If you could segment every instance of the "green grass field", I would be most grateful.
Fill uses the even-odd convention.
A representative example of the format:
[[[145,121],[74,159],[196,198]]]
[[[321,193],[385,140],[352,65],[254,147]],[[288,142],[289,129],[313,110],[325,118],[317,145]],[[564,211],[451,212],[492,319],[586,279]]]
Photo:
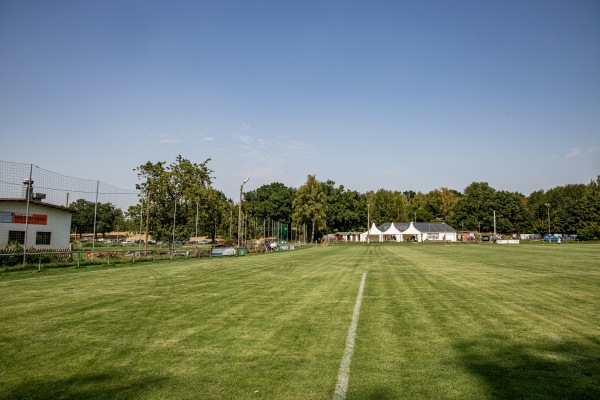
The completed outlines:
[[[152,262],[124,266],[50,270],[0,276],[0,399],[332,399],[362,276],[366,274],[346,399],[600,399],[600,245],[539,246],[461,245],[339,245],[255,256]]]

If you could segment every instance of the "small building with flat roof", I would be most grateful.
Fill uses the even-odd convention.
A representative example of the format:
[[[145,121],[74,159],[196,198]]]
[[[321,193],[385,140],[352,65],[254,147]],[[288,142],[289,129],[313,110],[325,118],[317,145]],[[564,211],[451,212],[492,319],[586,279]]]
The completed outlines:
[[[26,248],[61,250],[69,248],[71,223],[73,211],[67,207],[44,203],[45,195],[33,192],[32,182],[24,181],[23,198],[0,198],[0,246],[4,247],[8,243],[16,242]]]

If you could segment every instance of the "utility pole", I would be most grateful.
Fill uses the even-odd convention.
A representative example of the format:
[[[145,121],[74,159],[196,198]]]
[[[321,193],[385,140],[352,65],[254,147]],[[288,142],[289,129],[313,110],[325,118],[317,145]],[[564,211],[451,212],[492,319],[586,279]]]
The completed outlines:
[[[145,237],[145,255],[147,255],[147,251],[149,231],[149,220],[150,200],[150,193],[149,191],[147,195],[146,214],[146,218]]]
[[[246,178],[243,182],[240,187],[239,209],[238,218],[238,248],[242,248],[242,238],[241,240],[242,232],[242,197],[243,189],[244,185],[248,182],[250,178]]]
[[[367,243],[370,243],[370,234],[369,236],[370,228],[370,200],[367,201],[368,207],[368,218],[367,235]]]
[[[544,204],[547,206],[548,224],[548,240],[550,243],[550,216],[549,212],[550,208],[550,204],[548,203]]]

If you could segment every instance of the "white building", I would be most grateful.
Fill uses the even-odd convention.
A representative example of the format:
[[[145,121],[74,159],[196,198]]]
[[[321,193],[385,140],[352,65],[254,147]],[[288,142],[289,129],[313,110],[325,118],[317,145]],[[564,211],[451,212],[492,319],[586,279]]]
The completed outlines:
[[[341,242],[359,242],[360,240],[360,236],[362,232],[337,232],[334,236],[336,241]]]
[[[65,207],[44,203],[45,196],[41,194],[33,194],[31,182],[25,181],[24,185],[23,198],[0,199],[0,248],[10,242],[19,242],[26,250],[30,248],[60,250],[69,248],[70,238],[71,219],[73,211]]]

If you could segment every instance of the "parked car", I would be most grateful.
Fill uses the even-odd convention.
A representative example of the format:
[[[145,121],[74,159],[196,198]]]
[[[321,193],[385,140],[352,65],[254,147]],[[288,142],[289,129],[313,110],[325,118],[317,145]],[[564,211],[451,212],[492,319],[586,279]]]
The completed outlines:
[[[545,235],[543,239],[544,241],[557,242],[559,241],[559,237],[554,235]]]

